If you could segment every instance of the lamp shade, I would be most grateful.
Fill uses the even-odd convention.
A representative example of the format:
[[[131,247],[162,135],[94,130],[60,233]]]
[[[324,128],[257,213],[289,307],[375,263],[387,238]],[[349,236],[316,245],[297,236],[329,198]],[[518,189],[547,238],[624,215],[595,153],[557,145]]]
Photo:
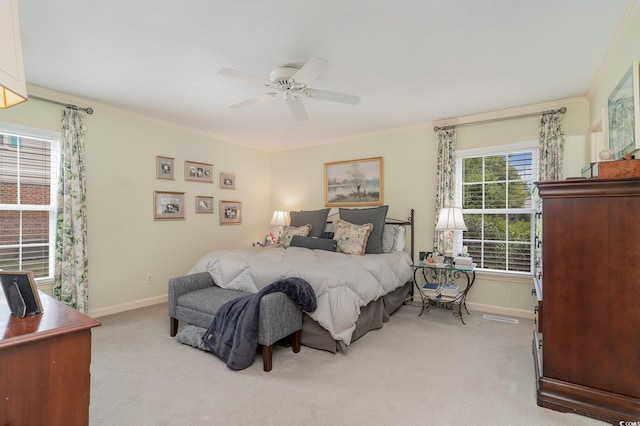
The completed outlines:
[[[438,231],[455,231],[459,230],[463,231],[467,231],[467,227],[463,219],[462,209],[458,208],[441,208],[438,222],[435,229]]]
[[[288,212],[284,211],[274,211],[270,224],[270,225],[275,226],[285,226],[288,224],[289,220],[289,216]]]
[[[27,92],[22,51],[21,35],[20,28],[18,6],[18,0],[0,0],[0,108],[7,108],[27,100]]]

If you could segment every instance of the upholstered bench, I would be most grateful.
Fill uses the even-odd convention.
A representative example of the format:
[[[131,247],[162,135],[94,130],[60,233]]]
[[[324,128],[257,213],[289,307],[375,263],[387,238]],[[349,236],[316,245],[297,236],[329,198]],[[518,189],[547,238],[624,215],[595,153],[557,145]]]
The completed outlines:
[[[215,285],[211,276],[208,272],[204,272],[173,278],[168,281],[168,308],[170,320],[170,336],[177,336],[179,321],[207,329],[213,320],[218,309],[224,304],[229,301],[249,294],[241,291],[225,289]],[[266,295],[261,299],[259,317],[259,337],[258,342],[262,348],[264,371],[272,371],[273,344],[287,337],[291,337],[293,352],[300,352],[300,341],[302,325],[302,310],[283,293],[275,292]]]

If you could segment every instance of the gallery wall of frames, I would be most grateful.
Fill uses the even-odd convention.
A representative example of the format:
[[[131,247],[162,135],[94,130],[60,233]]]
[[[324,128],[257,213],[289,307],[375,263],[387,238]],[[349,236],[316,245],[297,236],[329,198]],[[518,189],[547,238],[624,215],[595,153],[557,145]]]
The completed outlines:
[[[193,196],[193,199],[188,199],[186,192],[155,190],[153,200],[153,218],[158,221],[169,220],[186,220],[187,203],[195,203],[195,214],[215,214],[213,188],[210,186],[197,195]],[[184,172],[182,178],[185,182],[199,182],[210,185],[216,185],[214,164],[188,160],[184,160]],[[242,201],[218,200],[219,224],[241,224]],[[176,180],[176,158],[157,155],[156,160],[156,180]],[[223,190],[236,190],[236,176],[231,171],[218,172],[218,180],[219,188]]]

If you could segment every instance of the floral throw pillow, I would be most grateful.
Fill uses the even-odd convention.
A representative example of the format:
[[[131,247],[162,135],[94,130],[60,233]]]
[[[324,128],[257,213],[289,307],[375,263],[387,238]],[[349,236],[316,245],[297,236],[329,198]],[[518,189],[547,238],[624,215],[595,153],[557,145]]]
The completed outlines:
[[[290,246],[293,236],[297,235],[304,236],[308,236],[311,230],[312,226],[309,224],[297,227],[289,226],[283,228],[282,236],[280,242],[280,247],[286,248]]]
[[[373,224],[369,223],[360,225],[353,224],[339,219],[336,222],[336,230],[335,228],[334,238],[337,242],[337,251],[348,254],[363,255],[365,252],[369,236],[373,228]]]

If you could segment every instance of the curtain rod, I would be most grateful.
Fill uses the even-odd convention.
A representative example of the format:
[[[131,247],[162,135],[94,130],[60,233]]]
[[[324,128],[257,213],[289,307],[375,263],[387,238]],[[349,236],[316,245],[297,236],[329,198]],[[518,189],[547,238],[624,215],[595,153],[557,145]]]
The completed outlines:
[[[522,118],[526,117],[535,116],[542,114],[549,113],[559,113],[563,114],[566,113],[567,109],[566,107],[562,107],[555,110],[550,110],[539,113],[529,113],[520,115],[483,120],[472,122],[463,123],[455,125],[443,126],[435,126],[434,131],[451,128],[460,127],[468,125],[481,124],[512,119]]]
[[[61,102],[45,98],[34,95],[29,95],[29,97],[35,99],[55,104],[67,107],[76,110],[80,110],[85,112],[90,115],[93,114],[94,110],[90,107],[80,107],[76,105],[70,104],[68,104]]]

